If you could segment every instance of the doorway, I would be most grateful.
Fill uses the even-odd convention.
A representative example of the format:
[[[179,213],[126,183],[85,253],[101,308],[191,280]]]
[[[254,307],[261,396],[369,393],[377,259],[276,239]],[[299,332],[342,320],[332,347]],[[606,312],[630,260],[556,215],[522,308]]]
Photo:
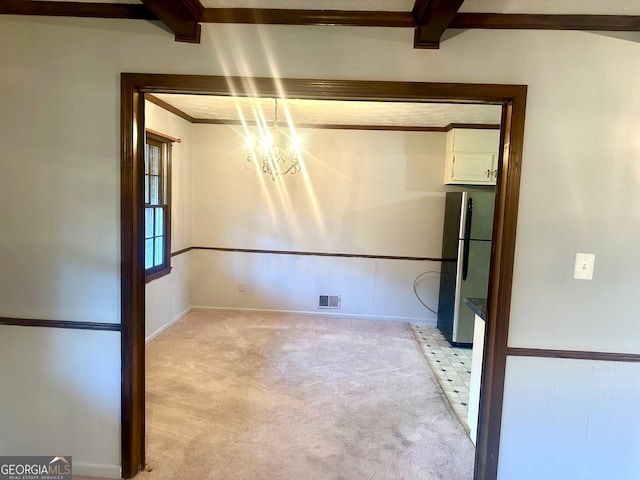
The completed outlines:
[[[143,211],[144,93],[190,93],[224,95],[274,97],[283,96],[307,99],[388,101],[485,103],[502,105],[501,153],[499,161],[491,259],[491,268],[483,382],[480,403],[480,415],[474,477],[478,479],[496,478],[497,466],[512,275],[525,109],[526,87],[514,85],[487,85],[287,79],[137,74],[122,74],[121,107],[121,232],[122,266],[122,441],[123,477],[130,478],[144,467],[144,261]]]

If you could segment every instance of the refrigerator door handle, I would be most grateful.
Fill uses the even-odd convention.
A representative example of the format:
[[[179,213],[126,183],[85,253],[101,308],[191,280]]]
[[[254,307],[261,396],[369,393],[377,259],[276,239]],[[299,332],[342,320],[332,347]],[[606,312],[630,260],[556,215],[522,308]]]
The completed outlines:
[[[470,197],[467,202],[467,209],[465,221],[465,227],[463,241],[463,249],[464,247],[463,255],[462,278],[463,281],[466,281],[468,273],[469,259],[470,238],[471,234],[471,227],[473,208],[473,201]]]

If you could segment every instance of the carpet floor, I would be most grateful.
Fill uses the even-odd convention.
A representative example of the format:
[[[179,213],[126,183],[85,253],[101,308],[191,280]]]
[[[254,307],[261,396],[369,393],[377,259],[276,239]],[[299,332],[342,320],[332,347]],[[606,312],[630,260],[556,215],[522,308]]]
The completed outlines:
[[[433,479],[466,480],[472,479],[474,449],[421,352],[407,323],[320,317],[221,311],[192,312],[146,346],[146,437],[148,470],[135,477],[142,480],[429,480]]]

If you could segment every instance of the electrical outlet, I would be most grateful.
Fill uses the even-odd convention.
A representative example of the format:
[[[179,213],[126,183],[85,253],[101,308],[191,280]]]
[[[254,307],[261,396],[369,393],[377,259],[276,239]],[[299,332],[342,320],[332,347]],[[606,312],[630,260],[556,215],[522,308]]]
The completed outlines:
[[[593,276],[594,267],[595,261],[595,254],[576,253],[574,268],[574,279],[588,280],[592,280]]]

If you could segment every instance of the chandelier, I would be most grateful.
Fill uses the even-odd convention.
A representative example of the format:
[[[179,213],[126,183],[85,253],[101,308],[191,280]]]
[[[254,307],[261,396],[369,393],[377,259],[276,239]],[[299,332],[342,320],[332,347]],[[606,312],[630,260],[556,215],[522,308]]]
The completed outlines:
[[[301,165],[299,161],[299,149],[300,145],[295,136],[289,138],[279,129],[278,122],[278,100],[276,97],[274,111],[274,122],[271,129],[265,128],[261,130],[260,135],[261,137],[260,142],[255,142],[251,136],[247,134],[248,153],[245,163],[245,168],[249,169],[253,166],[259,169],[264,173],[270,175],[274,182],[278,176],[283,176],[289,174],[295,174],[301,172]]]

